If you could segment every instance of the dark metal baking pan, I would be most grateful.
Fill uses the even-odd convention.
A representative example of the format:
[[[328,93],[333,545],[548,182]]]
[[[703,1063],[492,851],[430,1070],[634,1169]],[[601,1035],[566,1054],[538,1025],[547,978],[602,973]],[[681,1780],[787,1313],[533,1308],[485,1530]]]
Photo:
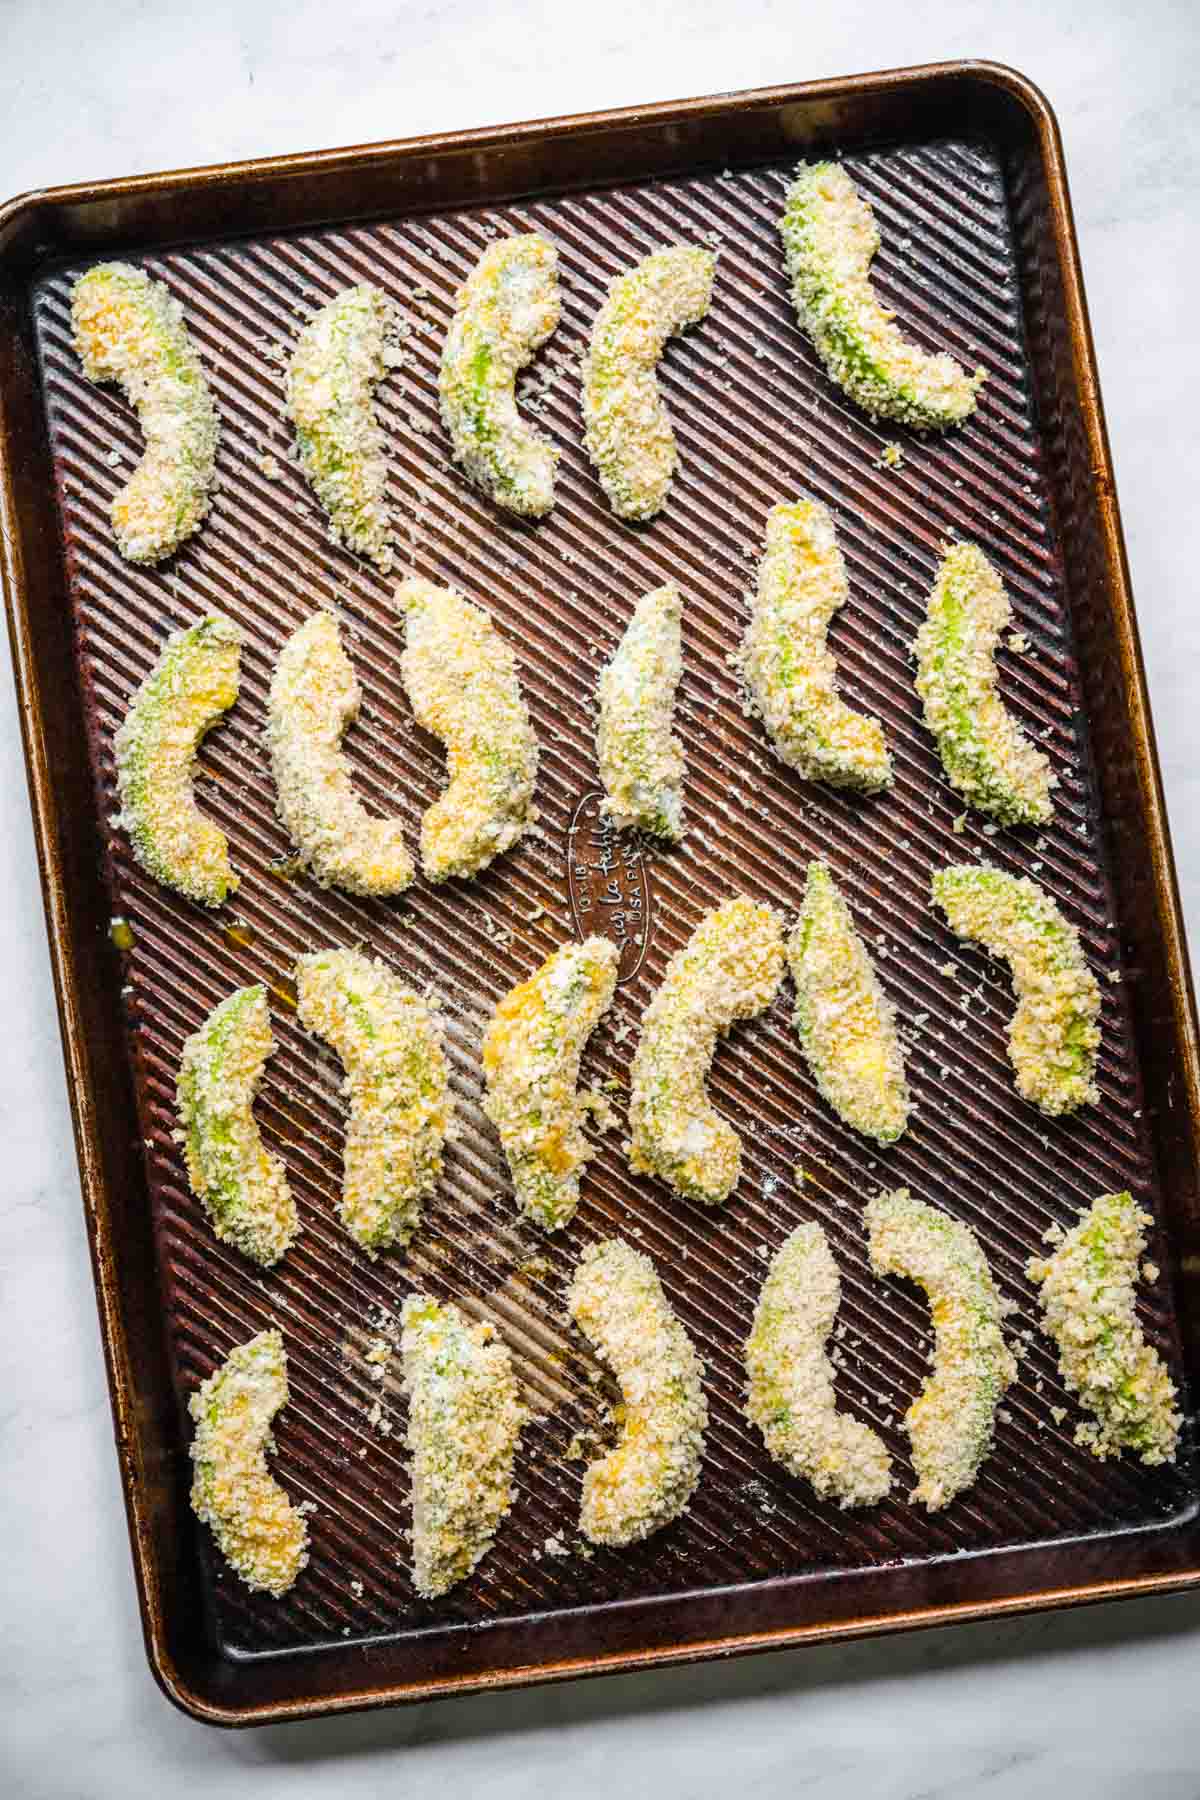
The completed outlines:
[[[1178,1587],[1200,1580],[1195,1463],[1157,1471],[1087,1456],[1021,1271],[1045,1227],[1104,1190],[1131,1184],[1155,1214],[1160,1279],[1144,1317],[1188,1393],[1197,1360],[1197,1059],[1193,1001],[1058,134],[1039,93],[1007,69],[965,63],[28,195],[0,213],[0,440],[4,578],[89,1233],[148,1655],[167,1694],[204,1720],[250,1722]],[[785,998],[719,1052],[713,1093],[746,1135],[746,1170],[728,1207],[704,1214],[628,1173],[617,1132],[604,1139],[573,1227],[549,1243],[515,1224],[497,1147],[478,1110],[477,1042],[488,1006],[595,909],[609,879],[648,925],[586,1064],[595,1079],[626,1072],[637,1014],[701,911],[735,888],[794,906],[807,857],[828,857],[880,952],[910,1039],[917,1121],[889,1153],[873,1152],[831,1118],[797,1057]],[[474,882],[368,903],[289,879],[259,741],[268,671],[283,638],[319,601],[336,603],[367,699],[348,746],[367,798],[416,824],[442,782],[436,747],[415,729],[396,675],[401,633],[388,582],[334,550],[286,447],[277,352],[317,302],[361,278],[382,283],[409,325],[407,365],[381,389],[402,564],[486,602],[515,647],[543,746],[540,832]],[[765,1257],[801,1217],[822,1220],[845,1273],[842,1393],[906,1461],[902,1422],[928,1342],[917,1296],[868,1274],[859,1207],[882,1184],[907,1184],[979,1230],[1028,1348],[990,1459],[973,1491],[932,1519],[895,1495],[867,1514],[843,1514],[776,1469],[742,1416],[740,1355]],[[335,1226],[341,1139],[335,1068],[288,1010],[294,955],[327,941],[362,941],[445,999],[463,1132],[410,1255],[367,1262]],[[573,1437],[597,1423],[596,1386],[561,1317],[564,1280],[584,1243],[615,1229],[650,1251],[707,1364],[712,1426],[703,1481],[687,1517],[634,1551],[579,1553]],[[475,1577],[435,1606],[418,1600],[407,1576],[408,1495],[396,1383],[368,1379],[366,1340],[418,1281],[493,1318],[513,1346],[539,1416],[526,1433],[515,1508]],[[68,340],[71,279],[99,255],[134,257],[179,295],[211,375],[224,424],[218,496],[206,527],[165,570],[131,569],[113,550],[106,506],[139,448],[120,397],[84,383]],[[769,753],[728,668],[769,504],[804,488],[836,510],[853,593],[833,632],[849,695],[884,718],[897,760],[896,789],[870,802],[801,784]],[[962,430],[926,440],[874,428],[830,386],[792,318],[773,224],[792,164],[816,150],[843,153],[882,224],[879,286],[917,335],[990,370],[978,413]],[[562,253],[564,321],[524,388],[563,453],[558,506],[536,527],[497,516],[451,467],[435,404],[435,361],[455,288],[491,234],[544,228]],[[1062,777],[1053,827],[986,837],[945,786],[920,723],[908,654],[940,541],[975,537],[1003,570],[1030,653],[1004,657],[1005,690]],[[202,753],[204,802],[230,836],[243,888],[219,918],[204,914],[148,881],[113,830],[113,730],[167,630],[216,605],[247,627],[242,697]],[[1046,883],[1078,926],[1105,990],[1100,1105],[1048,1123],[1015,1096],[1003,1048],[1011,996],[996,969],[950,939],[926,902],[930,869],[979,850]],[[627,529],[608,513],[582,453],[575,361],[606,280],[650,247],[679,237],[720,243],[712,316],[667,353],[662,374],[683,457],[670,505],[648,528]],[[263,1128],[285,1156],[306,1229],[292,1253],[266,1276],[215,1242],[186,1186],[172,1133],[173,1076],[182,1041],[222,993],[249,979],[269,982],[279,1048],[262,1091]],[[284,1601],[247,1594],[220,1565],[189,1512],[186,1395],[231,1347],[271,1319],[286,1333],[293,1400],[277,1426],[279,1478],[312,1506],[312,1563]],[[612,873],[594,824],[590,693],[636,598],[669,574],[686,595],[684,731],[692,827],[683,849]],[[901,468],[879,466],[885,438],[902,443]],[[131,949],[109,939],[115,915],[131,922]]]

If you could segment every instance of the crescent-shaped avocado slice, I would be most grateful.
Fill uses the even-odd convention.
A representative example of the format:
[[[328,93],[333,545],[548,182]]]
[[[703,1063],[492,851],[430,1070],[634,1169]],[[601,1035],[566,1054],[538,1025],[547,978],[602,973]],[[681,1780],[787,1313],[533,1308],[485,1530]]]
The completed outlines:
[[[532,805],[538,762],[537,741],[519,683],[515,656],[486,611],[454,592],[414,578],[397,589],[397,602],[407,614],[407,640],[400,667],[417,722],[441,739],[446,748],[449,782],[442,796],[428,810],[422,823],[422,869],[430,881],[472,877],[518,841],[537,816]]]
[[[333,537],[386,572],[394,556],[386,496],[387,469],[384,432],[378,418],[374,395],[388,368],[387,341],[392,323],[392,307],[381,290],[369,284],[360,284],[343,291],[315,313],[300,334],[287,374],[286,399],[288,413],[295,427],[301,464],[327,515]]]
[[[823,1097],[850,1126],[884,1145],[894,1142],[907,1127],[909,1107],[904,1061],[892,1006],[882,988],[868,952],[844,900],[824,863],[810,862],[799,919],[785,947],[797,994],[795,1021],[800,1043]]]
[[[340,746],[343,735],[358,713],[362,695],[352,664],[343,649],[336,620],[325,611],[318,611],[293,633],[281,650],[270,684],[266,738],[274,776],[279,816],[319,884],[369,896],[391,896],[406,890],[416,873],[405,843],[402,822],[369,814],[355,793],[351,766]]]
[[[219,433],[218,420],[205,372],[187,331],[182,307],[166,286],[125,262],[96,265],[75,283],[72,294],[73,339],[89,381],[118,383],[137,412],[146,446],[134,474],[112,501],[111,517],[119,552],[132,563],[156,563],[168,557],[198,529],[209,510]]]
[[[218,615],[211,615],[169,636],[153,670],[136,691],[115,740],[120,817],[138,861],[156,879],[201,904],[217,908],[239,884],[231,868],[226,837],[197,807],[192,786],[199,741],[237,699],[242,632],[235,624]]]
[[[826,641],[830,621],[848,598],[849,586],[832,516],[819,501],[804,499],[774,506],[767,520],[766,545],[742,650],[742,665],[750,695],[781,758],[806,779],[872,793],[891,784],[892,766],[882,726],[876,718],[853,711],[839,696],[837,665]]]
[[[1136,1286],[1151,1219],[1126,1191],[1100,1196],[1069,1231],[1054,1227],[1047,1236],[1053,1247],[1047,1257],[1030,1259],[1027,1275],[1037,1285],[1046,1331],[1058,1346],[1060,1368],[1065,1382],[1094,1417],[1077,1428],[1075,1438],[1101,1460],[1132,1450],[1149,1466],[1175,1461],[1182,1422],[1177,1391],[1162,1357],[1145,1339],[1136,1314]]]
[[[456,296],[454,314],[445,341],[439,375],[440,410],[456,456],[469,478],[499,505],[520,515],[539,517],[552,508],[558,450],[519,415],[515,395],[515,377],[556,329],[560,314],[556,248],[541,233],[525,233],[489,245]]]
[[[662,1529],[683,1511],[699,1483],[707,1422],[702,1363],[668,1301],[651,1260],[618,1238],[591,1245],[579,1261],[567,1297],[569,1314],[614,1374],[623,1395],[616,1446],[585,1470],[579,1528],[591,1542],[618,1547],[635,1543]]]
[[[288,1400],[287,1359],[281,1332],[269,1328],[235,1349],[189,1399],[189,1409],[196,1427],[190,1451],[193,1464],[192,1506],[197,1519],[211,1527],[221,1553],[247,1587],[282,1597],[308,1562],[308,1529],[305,1515],[268,1471],[265,1453],[273,1447],[270,1424]]]
[[[719,1038],[736,1021],[755,1017],[772,1002],[783,970],[781,917],[770,907],[741,896],[728,900],[705,916],[684,946],[670,959],[660,988],[643,1015],[641,1035],[632,1068],[629,1118],[631,1129],[630,1163],[635,1173],[653,1173],[684,1196],[711,1206],[720,1205],[735,1187],[740,1172],[742,1144],[735,1130],[712,1107],[704,1086]]]
[[[932,894],[957,936],[974,940],[1009,963],[1018,1003],[1009,1031],[1009,1054],[1021,1094],[1050,1116],[1065,1114],[1099,1099],[1094,1077],[1099,1043],[1100,992],[1084,956],[1078,934],[1046,891],[1029,878],[1016,877],[987,864],[949,866],[933,876]]]
[[[341,1215],[345,1228],[368,1253],[408,1244],[419,1223],[422,1200],[432,1192],[441,1173],[443,1145],[454,1116],[439,1020],[422,997],[407,987],[382,961],[348,949],[326,949],[302,957],[296,965],[297,1013],[302,1026],[332,1044],[346,1068],[343,1092],[349,1102]]]
[[[281,1160],[266,1149],[252,1113],[254,1096],[268,1058],[275,1052],[264,986],[246,986],[228,996],[185,1043],[177,1083],[177,1106],[190,1185],[210,1215],[216,1235],[266,1267],[279,1260],[299,1232],[298,1214]]]
[[[412,1459],[412,1563],[414,1584],[423,1597],[436,1598],[466,1578],[486,1554],[514,1498],[512,1472],[519,1436],[526,1418],[508,1350],[489,1324],[471,1324],[456,1307],[417,1293],[402,1308],[403,1383],[409,1402],[408,1446]]]
[[[819,1495],[835,1498],[843,1508],[876,1504],[888,1494],[892,1479],[891,1460],[883,1442],[871,1428],[838,1408],[832,1365],[826,1349],[840,1305],[841,1287],[837,1266],[822,1228],[813,1221],[795,1228],[776,1254],[761,1289],[745,1354],[748,1389],[747,1417],[759,1428],[769,1453],[794,1475],[808,1481]]]
[[[949,354],[924,352],[905,337],[872,286],[869,271],[880,241],[874,214],[843,167],[831,161],[802,166],[789,192],[780,225],[795,307],[801,327],[811,339],[831,379],[872,418],[886,418],[918,428],[943,428],[961,423],[975,408],[978,390],[985,377],[981,368],[969,376]]]
[[[583,364],[583,407],[586,448],[614,511],[624,520],[648,520],[663,507],[679,460],[675,436],[659,387],[656,368],[669,337],[705,318],[710,306],[715,269],[714,253],[694,246],[674,245],[652,253],[613,282],[597,315]]]
[[[1001,1328],[1006,1309],[977,1238],[966,1225],[903,1190],[877,1195],[865,1208],[872,1266],[878,1275],[900,1275],[918,1284],[929,1299],[935,1339],[931,1372],[905,1418],[918,1482],[911,1496],[932,1511],[941,1510],[974,1482],[992,1444],[996,1409],[1018,1370]]]
[[[580,944],[568,944],[552,954],[533,975],[510,990],[498,1003],[483,1042],[482,1057],[487,1090],[485,1110],[499,1132],[522,1213],[550,1231],[568,1224],[578,1204],[580,1172],[591,1152],[581,1129],[589,1102],[577,1092],[581,1056],[585,1042],[613,999],[619,954],[614,943],[604,937],[592,937]]]
[[[994,654],[1001,632],[1011,624],[1012,609],[1002,581],[981,550],[971,543],[958,543],[949,550],[941,562],[916,642],[918,670],[916,684],[923,701],[926,724],[936,738],[941,762],[952,785],[975,807],[1007,825],[1046,823],[1053,815],[1052,787],[1057,783],[1047,758],[1027,740],[999,696]]]

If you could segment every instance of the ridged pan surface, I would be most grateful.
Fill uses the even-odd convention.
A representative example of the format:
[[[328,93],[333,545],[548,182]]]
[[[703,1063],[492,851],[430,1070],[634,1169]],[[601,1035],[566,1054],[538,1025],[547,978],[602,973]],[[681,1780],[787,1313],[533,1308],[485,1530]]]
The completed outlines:
[[[831,386],[793,320],[775,225],[791,172],[774,166],[153,255],[144,265],[181,299],[221,409],[220,488],[208,523],[166,570],[135,570],[115,552],[107,506],[141,452],[136,421],[115,390],[88,386],[69,342],[70,268],[45,279],[34,300],[114,912],[131,923],[124,994],[184,1446],[187,1396],[234,1344],[274,1321],[288,1343],[292,1403],[277,1421],[275,1470],[292,1497],[311,1503],[312,1562],[284,1600],[247,1594],[196,1529],[218,1645],[261,1653],[798,1574],[808,1576],[1164,1522],[1193,1500],[1191,1473],[1095,1461],[1072,1441],[1080,1415],[1060,1383],[1022,1268],[1050,1223],[1120,1186],[1157,1205],[1050,499],[1031,402],[1002,173],[988,149],[941,141],[846,160],[881,224],[878,287],[916,337],[989,371],[977,414],[958,432],[927,438],[873,426]],[[902,1019],[917,1113],[905,1138],[882,1153],[842,1126],[821,1101],[797,1051],[787,985],[761,1021],[736,1029],[717,1054],[711,1093],[745,1138],[743,1178],[724,1209],[703,1212],[627,1169],[619,1127],[600,1140],[573,1225],[552,1239],[517,1222],[499,1147],[480,1110],[479,1041],[493,1002],[573,933],[571,865],[597,919],[646,890],[643,956],[586,1053],[585,1080],[626,1083],[641,1010],[703,911],[737,890],[794,910],[810,857],[827,858],[866,933]],[[398,674],[404,629],[387,580],[335,548],[295,462],[282,412],[282,361],[312,308],[355,281],[379,282],[401,309],[407,357],[378,393],[390,451],[399,574],[411,569],[487,605],[514,648],[541,743],[540,829],[478,879],[375,903],[321,890],[289,866],[262,740],[268,676],[284,638],[319,604],[336,607],[366,698],[346,747],[368,805],[404,816],[411,846],[444,778],[440,748],[415,726]],[[444,1002],[461,1130],[411,1252],[368,1260],[337,1226],[342,1130],[338,1064],[297,1025],[289,976],[299,953],[327,944],[363,944]],[[602,1429],[604,1384],[563,1318],[563,1289],[584,1245],[618,1231],[649,1253],[706,1362],[711,1425],[702,1483],[685,1518],[625,1553],[579,1545],[579,1435]],[[515,1351],[535,1409],[517,1464],[517,1500],[492,1552],[470,1580],[437,1604],[420,1600],[408,1576],[410,1505],[397,1355],[377,1380],[364,1352],[419,1286],[493,1320]],[[895,788],[871,801],[803,783],[778,760],[744,706],[733,667],[769,507],[807,490],[834,509],[852,592],[831,633],[848,700],[882,718],[895,756]],[[903,1416],[927,1369],[928,1314],[916,1290],[871,1276],[860,1212],[871,1193],[900,1183],[972,1224],[987,1248],[1024,1359],[1000,1415],[995,1450],[973,1489],[939,1516],[913,1508]],[[436,403],[436,365],[455,290],[497,235],[537,228],[561,251],[563,323],[520,387],[534,420],[562,449],[557,506],[536,526],[497,513],[453,468]],[[229,837],[242,888],[217,917],[192,907],[143,875],[115,830],[114,731],[167,632],[216,607],[246,627],[240,700],[203,746],[200,801]],[[1057,816],[1048,829],[992,832],[948,789],[921,721],[910,652],[941,544],[973,538],[1003,571],[1028,652],[1000,652],[1004,694],[1058,771]],[[887,1504],[846,1514],[774,1467],[742,1413],[742,1348],[767,1260],[795,1223],[816,1217],[829,1234],[844,1278],[836,1377],[842,1401],[884,1434],[901,1476]],[[1004,970],[953,939],[927,899],[931,871],[978,855],[1041,881],[1078,927],[1104,993],[1100,1106],[1048,1122],[1015,1093],[1004,1044],[1012,997]],[[668,505],[650,525],[631,529],[610,514],[583,452],[577,362],[607,282],[653,247],[703,239],[721,251],[711,317],[668,349],[661,374],[682,457]],[[216,1241],[186,1182],[174,1131],[174,1081],[183,1040],[232,988],[266,981],[277,1043],[257,1112],[298,1198],[304,1235],[265,1275]],[[671,576],[685,595],[685,665],[677,723],[687,748],[689,829],[682,848],[636,860],[595,832],[594,684],[641,594]],[[1146,1297],[1145,1327],[1179,1368],[1165,1278]],[[879,464],[894,439],[903,465]]]

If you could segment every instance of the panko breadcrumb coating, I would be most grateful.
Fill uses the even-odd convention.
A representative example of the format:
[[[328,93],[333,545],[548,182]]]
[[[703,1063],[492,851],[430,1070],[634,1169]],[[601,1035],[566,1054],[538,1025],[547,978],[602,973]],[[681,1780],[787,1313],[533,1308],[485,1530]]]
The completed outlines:
[[[190,1186],[210,1216],[216,1235],[265,1267],[281,1258],[299,1232],[298,1214],[281,1159],[266,1149],[252,1113],[254,1096],[267,1060],[275,1050],[264,986],[241,987],[220,1003],[184,1045],[177,1082],[177,1107]]]
[[[1099,1043],[1100,991],[1084,957],[1078,936],[1050,896],[1031,879],[1015,877],[989,865],[953,865],[936,873],[931,892],[958,936],[979,941],[991,954],[1008,960],[1018,1003],[1009,1031],[1009,1053],[1021,1094],[1052,1117],[1098,1101],[1094,1073]]]
[[[121,821],[138,861],[153,877],[195,901],[211,907],[219,907],[240,882],[230,865],[226,836],[197,808],[192,787],[199,741],[237,699],[242,630],[230,621],[215,613],[168,636],[155,667],[134,694],[114,742]]]
[[[904,1061],[892,1006],[882,988],[868,952],[845,901],[825,864],[815,861],[809,864],[804,898],[796,926],[787,940],[786,951],[797,994],[795,1022],[801,1046],[823,1097],[850,1126],[884,1145],[895,1141],[907,1127],[909,1104]]]
[[[421,829],[422,868],[429,881],[472,877],[515,843],[537,816],[532,804],[538,761],[537,742],[519,684],[515,656],[486,611],[453,592],[413,578],[397,589],[397,602],[407,615],[407,640],[401,663],[402,675],[417,721],[446,744],[449,782],[444,794],[427,810]]]
[[[918,428],[942,428],[961,423],[975,408],[978,390],[986,376],[981,368],[969,376],[948,353],[927,353],[907,340],[873,290],[869,272],[880,241],[873,212],[843,168],[834,162],[801,165],[790,189],[780,227],[796,311],[802,330],[810,337],[831,379],[873,418],[887,418]]]
[[[432,1192],[441,1173],[443,1143],[453,1121],[453,1107],[438,1017],[381,961],[349,949],[326,949],[301,957],[296,966],[297,1015],[303,1026],[332,1045],[346,1068],[343,1090],[349,1106],[340,1215],[344,1227],[367,1253],[408,1244],[419,1224],[422,1199]]]
[[[362,694],[353,668],[342,647],[337,622],[328,612],[318,611],[293,633],[281,650],[269,686],[266,740],[273,770],[279,816],[318,884],[364,895],[395,895],[410,886],[415,872],[399,820],[370,816],[355,794],[350,765],[340,747],[343,734],[357,716]]]
[[[417,1293],[402,1308],[403,1386],[409,1402],[408,1448],[411,1452],[413,1581],[420,1595],[435,1599],[466,1578],[488,1551],[515,1496],[511,1475],[518,1441],[525,1419],[509,1352],[490,1324],[470,1324],[456,1307]]]
[[[719,1038],[735,1020],[748,1019],[766,1010],[777,990],[783,967],[782,920],[772,908],[738,895],[705,915],[685,946],[670,959],[660,988],[643,1015],[641,1036],[632,1069],[629,1117],[632,1130],[631,1165],[636,1173],[654,1173],[686,1197],[711,1206],[721,1204],[737,1184],[742,1148],[735,1130],[711,1107],[704,1084]]]
[[[199,528],[209,509],[219,432],[217,415],[202,365],[189,337],[181,306],[165,286],[128,264],[117,262],[94,266],[75,283],[72,295],[73,340],[87,378],[94,382],[117,381],[136,410],[145,442],[144,454],[131,478],[112,501],[111,517],[118,548],[127,561],[153,564],[168,557]]]
[[[556,248],[545,236],[535,232],[509,237],[489,245],[458,292],[441,359],[439,385],[442,416],[457,459],[470,479],[499,505],[521,515],[541,516],[552,508],[558,450],[518,415],[514,391],[515,377],[556,329],[560,315]]]
[[[1101,1461],[1130,1449],[1151,1466],[1175,1461],[1181,1422],[1176,1388],[1161,1357],[1146,1341],[1137,1320],[1135,1290],[1151,1218],[1125,1191],[1100,1196],[1068,1233],[1055,1226],[1047,1234],[1053,1253],[1029,1261],[1026,1274],[1038,1286],[1046,1331],[1058,1346],[1062,1377],[1094,1419],[1079,1425],[1074,1438]]]
[[[387,474],[384,433],[375,413],[374,391],[388,371],[386,348],[393,317],[391,305],[379,288],[362,283],[341,292],[315,313],[300,333],[287,375],[285,402],[296,431],[301,464],[328,517],[333,538],[386,571],[392,563],[391,531],[385,497]]]
[[[837,665],[826,641],[829,622],[848,597],[848,583],[832,517],[820,502],[806,498],[773,507],[767,519],[765,552],[742,648],[742,665],[750,695],[781,758],[806,779],[873,792],[891,784],[892,766],[882,727],[875,718],[851,710],[839,696]]]
[[[572,1217],[578,1204],[580,1172],[591,1153],[581,1127],[590,1105],[577,1091],[581,1055],[588,1037],[612,1002],[620,953],[610,940],[597,936],[556,950],[531,977],[515,986],[497,1005],[483,1042],[482,1057],[487,1090],[485,1111],[499,1132],[522,1213],[548,1230],[560,1230]]]
[[[761,1430],[768,1451],[792,1474],[809,1482],[820,1496],[835,1498],[843,1508],[875,1504],[886,1496],[892,1483],[891,1459],[882,1440],[866,1424],[838,1410],[832,1368],[825,1346],[833,1330],[841,1295],[840,1276],[823,1230],[816,1222],[797,1226],[777,1252],[761,1290],[745,1352],[748,1387],[747,1417]]]
[[[625,520],[647,520],[663,507],[679,458],[672,427],[657,381],[657,366],[668,338],[700,320],[709,312],[716,261],[711,250],[676,244],[652,253],[613,282],[595,320],[583,367],[583,407],[586,448],[614,511]]]
[[[605,793],[604,808],[618,829],[635,827],[676,842],[682,835],[684,752],[672,729],[675,696],[682,671],[680,594],[674,582],[669,581],[642,597],[613,657],[600,676],[598,694],[597,755]]]
[[[918,1480],[911,1497],[933,1511],[942,1509],[974,1482],[992,1444],[996,1409],[1018,1371],[1001,1329],[1006,1306],[995,1286],[983,1251],[972,1231],[937,1208],[914,1199],[906,1188],[876,1196],[865,1209],[872,1267],[878,1275],[900,1275],[918,1284],[928,1296],[935,1338],[931,1372],[905,1418]]]
[[[924,703],[925,722],[935,738],[947,777],[972,805],[1006,825],[1046,823],[1053,815],[1052,787],[1057,784],[1048,760],[1023,734],[999,696],[994,654],[1001,633],[1012,623],[1012,608],[999,575],[976,545],[959,543],[950,548],[940,564],[916,643],[918,669],[916,685]]]
[[[281,1332],[269,1328],[231,1351],[224,1363],[189,1399],[189,1410],[196,1426],[190,1450],[194,1470],[191,1503],[197,1519],[211,1527],[222,1555],[248,1587],[280,1597],[291,1587],[308,1560],[308,1528],[305,1516],[267,1470],[266,1452],[274,1448],[270,1429],[273,1418],[288,1401],[287,1360]]]
[[[666,1526],[682,1512],[698,1485],[707,1423],[702,1364],[687,1333],[669,1305],[651,1260],[618,1238],[590,1246],[581,1257],[566,1298],[570,1315],[611,1369],[621,1389],[620,1432],[615,1448],[588,1466],[584,1476],[579,1528],[594,1543],[620,1547],[637,1542]]]

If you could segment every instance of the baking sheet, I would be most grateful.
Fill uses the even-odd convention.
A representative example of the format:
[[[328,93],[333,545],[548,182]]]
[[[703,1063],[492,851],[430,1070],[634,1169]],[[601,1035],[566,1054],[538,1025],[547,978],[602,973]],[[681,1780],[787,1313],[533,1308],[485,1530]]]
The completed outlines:
[[[918,336],[990,371],[977,415],[960,430],[933,440],[872,426],[832,389],[794,325],[774,227],[790,171],[784,162],[385,222],[159,251],[143,260],[182,300],[222,411],[221,488],[208,524],[164,572],[125,566],[111,544],[107,504],[140,453],[135,422],[114,391],[89,388],[69,347],[69,286],[84,260],[38,282],[34,313],[101,819],[114,813],[112,734],[167,631],[215,605],[247,627],[240,702],[203,749],[202,803],[228,834],[243,888],[217,919],[142,876],[121,837],[105,831],[112,913],[132,924],[123,989],[183,1445],[185,1397],[234,1344],[274,1320],[287,1338],[292,1400],[276,1425],[276,1473],[294,1498],[313,1503],[311,1565],[284,1601],[246,1594],[195,1529],[213,1643],[234,1658],[468,1627],[645,1597],[722,1590],[782,1575],[822,1576],[1167,1523],[1195,1506],[1194,1471],[1097,1464],[1071,1441],[1076,1420],[1020,1271],[1046,1228],[1104,1190],[1127,1185],[1158,1210],[1125,984],[1104,857],[1050,487],[1032,401],[1009,214],[997,153],[986,144],[941,138],[845,159],[882,225],[879,290]],[[671,575],[685,595],[685,667],[677,722],[688,752],[689,836],[622,882],[646,896],[644,956],[588,1050],[586,1078],[625,1077],[641,1008],[702,912],[734,890],[794,908],[810,855],[829,859],[901,1011],[917,1113],[905,1139],[885,1153],[857,1141],[824,1107],[797,1056],[786,987],[764,1020],[736,1030],[718,1056],[710,1091],[745,1137],[744,1177],[729,1205],[710,1214],[627,1172],[618,1130],[600,1142],[574,1225],[553,1240],[515,1222],[499,1150],[479,1111],[478,1042],[491,1004],[573,930],[570,867],[606,856],[591,830],[593,685],[641,593]],[[397,676],[402,630],[387,581],[331,546],[314,501],[287,455],[279,360],[312,308],[355,280],[377,280],[402,308],[408,357],[378,396],[391,448],[399,563],[487,605],[516,649],[542,747],[539,831],[475,882],[370,903],[290,877],[260,738],[270,666],[284,638],[318,603],[336,606],[366,699],[346,746],[368,803],[417,824],[443,783],[438,747],[415,728]],[[327,943],[363,943],[444,1001],[462,1130],[409,1255],[368,1262],[335,1225],[341,1135],[337,1065],[291,1016],[288,975],[297,953]],[[615,1230],[649,1252],[707,1364],[711,1426],[703,1480],[686,1518],[635,1550],[581,1552],[575,1528],[581,1463],[567,1453],[602,1418],[594,1365],[564,1329],[560,1296],[583,1244]],[[395,1363],[377,1385],[362,1352],[418,1284],[492,1318],[514,1348],[537,1411],[518,1462],[519,1498],[490,1555],[469,1582],[436,1604],[418,1599],[407,1577],[409,1508]],[[924,1374],[926,1315],[916,1294],[869,1275],[859,1209],[878,1187],[905,1184],[979,1231],[1026,1354],[977,1486],[936,1518],[908,1507],[903,1413]],[[773,757],[731,670],[769,506],[804,489],[834,508],[852,592],[831,633],[848,700],[883,719],[896,760],[896,788],[870,801],[803,784]],[[436,364],[454,290],[492,236],[536,227],[560,246],[564,320],[521,390],[563,453],[556,510],[537,526],[499,516],[451,466],[436,406]],[[1062,780],[1052,828],[990,835],[945,785],[920,720],[909,652],[940,545],[955,534],[977,540],[1004,574],[1029,653],[1001,655],[1005,695]],[[829,1232],[844,1278],[839,1396],[883,1433],[902,1475],[888,1504],[846,1515],[776,1469],[741,1414],[741,1348],[767,1259],[795,1223],[814,1216]],[[978,853],[1043,882],[1078,927],[1104,991],[1101,1105],[1067,1121],[1045,1121],[1015,1095],[1003,1044],[1012,999],[1003,972],[946,932],[926,900],[931,870]],[[709,321],[669,349],[661,371],[682,461],[668,508],[648,527],[629,529],[609,514],[582,452],[576,362],[606,282],[651,247],[681,238],[713,242],[721,257]],[[258,1110],[268,1141],[284,1153],[305,1236],[268,1275],[216,1242],[186,1186],[172,1132],[174,1074],[183,1040],[233,986],[268,981],[277,1041]],[[1145,1326],[1179,1369],[1166,1280],[1146,1297]],[[878,464],[888,440],[903,446],[901,469]]]

